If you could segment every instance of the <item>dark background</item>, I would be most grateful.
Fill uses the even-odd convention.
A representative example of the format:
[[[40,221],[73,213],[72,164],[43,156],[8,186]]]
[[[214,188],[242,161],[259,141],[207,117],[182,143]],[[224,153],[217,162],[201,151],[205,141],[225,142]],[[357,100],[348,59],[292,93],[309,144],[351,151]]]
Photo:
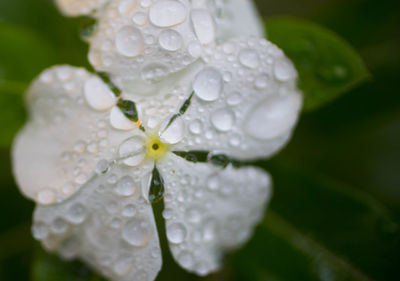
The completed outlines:
[[[260,1],[256,3],[265,19],[277,16],[294,16],[314,21],[332,30],[349,42],[362,57],[372,75],[369,80],[322,108],[303,114],[296,131],[288,147],[273,159],[258,163],[270,171],[275,181],[275,195],[266,217],[257,230],[256,234],[246,247],[228,256],[224,270],[215,275],[209,276],[206,280],[233,280],[260,281],[272,280],[398,280],[399,252],[400,174],[400,1],[379,0],[294,0]],[[21,108],[21,92],[41,70],[53,64],[66,63],[86,66],[87,46],[79,39],[79,28],[86,21],[82,19],[68,19],[61,16],[50,0],[0,0],[0,92],[5,89],[15,94],[0,97],[1,129],[8,132],[3,134],[0,143],[0,280],[31,280],[35,281],[102,280],[79,263],[65,263],[44,253],[30,235],[30,226],[33,204],[21,196],[13,181],[10,169],[9,147],[15,130],[8,130],[9,126],[17,128],[24,122],[24,112]],[[164,262],[164,269],[157,280],[201,280],[184,272],[167,256]]]

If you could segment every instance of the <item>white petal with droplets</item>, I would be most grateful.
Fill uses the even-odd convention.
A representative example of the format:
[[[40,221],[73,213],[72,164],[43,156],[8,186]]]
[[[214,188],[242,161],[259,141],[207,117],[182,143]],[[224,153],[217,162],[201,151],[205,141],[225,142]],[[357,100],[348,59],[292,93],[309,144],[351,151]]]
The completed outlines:
[[[103,6],[108,0],[56,0],[56,2],[60,9],[63,13],[69,16],[75,16],[88,14],[93,12],[97,9]]]
[[[159,169],[165,181],[166,195],[164,216],[166,220],[167,237],[170,243],[170,248],[176,260],[181,266],[190,271],[202,275],[218,270],[221,265],[222,256],[227,251],[238,247],[247,241],[253,232],[253,228],[263,216],[266,204],[271,195],[271,182],[268,174],[257,168],[244,168],[236,169],[230,166],[223,170],[210,164],[192,163],[172,154],[171,156],[159,163]]]
[[[112,151],[116,149],[121,142],[128,137],[127,133],[117,132],[110,127],[108,121],[109,113],[92,109],[85,100],[85,84],[96,77],[83,69],[66,66],[58,66],[45,71],[31,86],[27,94],[27,103],[29,107],[30,117],[29,121],[18,135],[13,146],[13,171],[16,179],[23,193],[37,202],[45,205],[54,203],[73,194],[80,186],[86,182],[95,171],[97,163],[100,159],[112,159],[116,156]],[[95,83],[102,83],[97,79]],[[106,87],[103,83],[100,88]]]
[[[152,165],[143,170],[134,170],[122,167],[116,167],[110,170],[107,174],[95,176],[82,187],[80,191],[64,202],[50,206],[40,206],[36,208],[34,216],[34,224],[32,229],[36,239],[40,240],[46,249],[52,252],[58,252],[64,259],[73,259],[78,258],[89,264],[95,269],[114,281],[133,281],[154,280],[161,268],[161,256],[158,235],[154,220],[151,206],[146,199],[141,196],[141,190],[144,183],[148,183]]]
[[[174,149],[186,151],[195,150],[205,150],[215,153],[224,153],[232,157],[244,160],[271,156],[285,145],[298,119],[302,101],[302,97],[296,87],[297,74],[293,65],[277,47],[264,39],[257,39],[253,37],[244,37],[228,41],[215,49],[209,49],[208,55],[204,56],[207,65],[193,77],[193,87],[194,95],[191,100],[191,104],[182,118],[189,124],[189,132],[186,136]],[[283,69],[290,74],[283,79]],[[279,65],[279,74],[275,73],[277,65]]]

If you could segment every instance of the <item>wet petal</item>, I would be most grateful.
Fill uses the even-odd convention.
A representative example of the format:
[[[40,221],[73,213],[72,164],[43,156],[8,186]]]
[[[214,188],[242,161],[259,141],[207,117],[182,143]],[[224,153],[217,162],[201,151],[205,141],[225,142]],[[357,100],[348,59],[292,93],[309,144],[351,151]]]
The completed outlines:
[[[56,2],[60,9],[65,15],[72,16],[84,15],[89,14],[93,12],[97,9],[105,5],[108,0],[56,0]]]
[[[16,138],[13,149],[13,166],[16,179],[23,193],[40,204],[51,204],[71,195],[95,173],[96,165],[102,160],[110,161],[119,156],[117,153],[119,145],[134,134],[142,134],[137,128],[131,131],[121,131],[114,128],[110,122],[110,113],[106,110],[116,102],[110,92],[101,80],[83,69],[66,66],[58,66],[45,71],[32,85],[27,94],[27,102],[30,114],[30,120]]]
[[[229,166],[224,170],[210,164],[188,162],[174,155],[170,156],[158,165],[165,183],[165,209],[163,213],[166,220],[167,235],[172,253],[178,263],[187,270],[202,275],[215,271],[221,266],[221,260],[224,253],[238,247],[248,240],[252,233],[255,225],[263,217],[265,206],[271,195],[271,183],[269,175],[260,169],[248,167],[237,169]]]
[[[209,6],[214,17],[218,28],[217,37],[220,41],[235,37],[249,35],[260,37],[264,37],[265,33],[263,23],[260,16],[257,11],[253,0],[211,0],[209,2]]]
[[[146,168],[146,173],[142,170],[134,170],[121,166],[116,167],[105,174],[95,176],[76,193],[67,200],[59,204],[37,207],[34,214],[34,224],[32,229],[34,237],[42,242],[43,246],[50,252],[56,252],[66,259],[73,259],[78,258],[89,264],[97,271],[114,281],[131,281],[154,280],[161,267],[161,254],[159,241],[151,206],[142,195],[142,187],[148,185],[152,164]]]
[[[209,49],[208,54],[205,58],[207,65],[194,76],[192,82],[194,94],[189,107],[182,117],[188,134],[174,149],[183,151],[200,150],[222,153],[242,160],[267,157],[278,151],[287,141],[297,121],[302,101],[302,97],[296,86],[297,73],[293,65],[277,47],[266,40],[249,37],[229,41],[215,49]]]

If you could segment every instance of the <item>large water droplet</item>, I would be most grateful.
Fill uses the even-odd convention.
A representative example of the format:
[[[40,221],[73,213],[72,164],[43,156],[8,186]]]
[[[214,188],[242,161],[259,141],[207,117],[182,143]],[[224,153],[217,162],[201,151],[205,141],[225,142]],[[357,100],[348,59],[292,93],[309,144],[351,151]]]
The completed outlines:
[[[161,141],[165,143],[171,144],[175,144],[180,142],[183,138],[185,134],[185,124],[182,118],[178,116],[170,125],[169,122],[165,122],[163,127],[166,129],[161,130],[159,136]]]
[[[143,52],[144,48],[144,39],[142,34],[140,30],[135,27],[131,26],[125,26],[120,29],[117,32],[115,41],[116,47],[119,53],[125,56],[130,57],[135,57],[139,55]]]
[[[187,233],[186,227],[181,223],[172,223],[167,226],[167,237],[170,242],[175,244],[179,244],[185,241]]]
[[[128,176],[123,176],[118,182],[116,189],[116,191],[119,195],[124,196],[132,196],[136,191],[136,187],[132,177]]]
[[[176,51],[180,49],[182,47],[183,41],[182,37],[180,33],[174,30],[170,29],[166,30],[163,30],[159,36],[159,43],[162,48],[168,51]]]
[[[164,1],[159,1],[153,4],[149,12],[149,18],[152,24],[159,27],[168,27],[176,25],[181,23],[185,21],[187,13],[185,6],[181,3],[177,1],[169,0]]]
[[[67,216],[68,221],[69,221],[74,224],[79,224],[83,222],[86,218],[86,210],[84,206],[82,204],[78,203],[71,206],[68,211]]]
[[[217,100],[221,93],[223,89],[223,79],[221,73],[216,69],[211,67],[207,67],[197,74],[194,81],[193,85],[193,89],[197,97],[205,101],[213,101]]]
[[[235,117],[233,111],[229,109],[221,109],[211,114],[211,121],[214,127],[218,130],[222,132],[227,132],[231,130],[235,122]]]
[[[298,113],[301,105],[301,98],[299,94],[295,93],[292,93],[285,96],[276,96],[268,98],[264,101],[257,105],[255,107],[250,113],[245,122],[245,130],[250,136],[261,140],[265,140],[275,138],[289,132],[289,130],[293,127],[297,120]]]
[[[208,11],[207,10],[199,9],[194,9],[191,13],[191,18],[193,26],[195,32],[197,37],[201,43],[205,45],[210,43],[214,41],[215,37],[215,30],[214,23],[212,17]]]
[[[119,150],[119,154],[123,159],[124,157],[123,163],[129,166],[133,167],[139,165],[144,159],[146,154],[145,147],[145,143],[143,138],[139,136],[135,136],[126,140],[120,145]]]
[[[258,67],[259,63],[259,57],[256,51],[251,49],[245,49],[239,52],[239,60],[241,64],[249,68],[254,69]]]
[[[137,218],[131,220],[127,222],[122,231],[122,238],[128,243],[133,246],[140,247],[146,246],[149,242],[152,234],[152,229],[151,231],[150,223],[146,220],[142,218]]]

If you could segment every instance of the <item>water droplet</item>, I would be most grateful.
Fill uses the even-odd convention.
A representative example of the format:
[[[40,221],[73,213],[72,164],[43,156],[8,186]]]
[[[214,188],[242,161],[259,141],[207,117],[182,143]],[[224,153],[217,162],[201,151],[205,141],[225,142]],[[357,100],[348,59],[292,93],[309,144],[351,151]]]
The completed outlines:
[[[38,240],[42,240],[46,238],[47,238],[48,234],[48,229],[46,225],[44,223],[40,222],[35,222],[32,228],[32,233],[34,238]]]
[[[78,203],[71,206],[68,211],[67,216],[68,221],[69,221],[74,224],[79,224],[83,222],[86,218],[86,210],[84,206],[82,204]]]
[[[256,51],[251,49],[246,49],[239,52],[239,60],[241,64],[249,68],[254,69],[258,67],[259,63],[259,57]]]
[[[175,244],[179,244],[185,241],[187,233],[186,227],[181,223],[174,223],[167,225],[167,237],[170,242]]]
[[[55,191],[50,189],[42,189],[37,195],[37,200],[39,204],[45,205],[49,205],[55,203],[57,198]]]
[[[194,264],[194,260],[192,254],[186,251],[184,251],[179,255],[178,260],[179,263],[183,268],[190,269],[192,268]]]
[[[100,175],[101,174],[106,174],[108,171],[110,167],[109,162],[107,160],[103,159],[99,161],[96,165],[95,172]]]
[[[96,77],[93,77],[86,81],[84,88],[84,91],[86,100],[90,107],[96,110],[103,111],[111,108],[116,102],[116,98],[112,91],[104,84],[100,78]]]
[[[296,71],[294,67],[290,61],[286,59],[282,59],[276,62],[275,63],[274,68],[274,72],[277,79],[283,82],[288,80],[293,79],[297,76]]]
[[[113,269],[116,275],[117,274],[119,276],[125,276],[131,271],[133,264],[133,262],[131,258],[127,257],[120,257],[115,263],[113,266]]]
[[[161,129],[159,136],[161,141],[165,143],[172,144],[176,144],[180,142],[184,137],[185,133],[185,124],[182,118],[178,116],[168,127],[169,121],[164,123],[162,127],[166,128],[162,130]]]
[[[116,129],[127,131],[137,128],[136,124],[127,118],[117,106],[113,107],[110,113],[110,124]]]
[[[166,208],[164,209],[162,214],[164,219],[168,220],[172,218],[173,214],[173,213],[172,209],[168,208]]]
[[[195,120],[191,122],[189,126],[189,131],[194,134],[196,134],[196,135],[201,133],[202,131],[202,122],[199,120]]]
[[[203,50],[201,44],[200,44],[197,42],[193,42],[188,45],[188,51],[191,56],[195,58],[197,58],[201,56]]]
[[[141,75],[142,79],[148,83],[153,83],[161,81],[163,77],[164,77],[168,74],[168,70],[167,66],[164,65],[159,63],[152,63],[143,67],[141,71]]]
[[[116,189],[116,191],[119,195],[124,196],[132,196],[136,191],[136,187],[132,177],[128,176],[123,176],[118,182]]]
[[[142,12],[137,12],[139,13],[135,13],[132,18],[132,21],[136,24],[140,26],[142,26],[146,24],[147,22],[147,16],[146,14]]]
[[[130,57],[135,57],[139,55],[143,52],[144,48],[144,39],[142,34],[140,30],[135,27],[131,26],[124,26],[117,32],[115,41],[116,47],[119,53],[125,56]]]
[[[137,0],[122,0],[119,5],[118,9],[121,15],[127,15],[129,14],[135,9]]]
[[[144,159],[146,155],[145,147],[145,143],[142,137],[138,136],[134,136],[126,140],[120,145],[119,150],[119,154],[123,159],[124,157],[123,163],[129,166],[133,167],[139,165]]]
[[[208,11],[207,10],[199,9],[193,9],[191,13],[191,18],[194,30],[199,41],[204,45],[209,44],[214,41],[215,37],[215,30],[214,23],[212,17]]]
[[[51,229],[54,233],[59,234],[64,233],[68,228],[68,223],[62,218],[56,218],[53,222],[51,226]]]
[[[227,132],[231,130],[235,122],[235,117],[233,111],[229,109],[221,109],[211,114],[211,122],[216,129],[222,132]]]
[[[181,23],[185,21],[187,13],[185,6],[181,3],[177,1],[171,0],[164,1],[159,1],[153,4],[149,12],[149,18],[152,24],[159,27],[168,27],[176,25]]]
[[[248,135],[257,139],[262,140],[272,139],[280,136],[288,132],[293,127],[297,120],[299,111],[301,106],[301,96],[296,93],[292,93],[285,96],[276,96],[268,98],[263,102],[255,106],[254,110],[251,110],[249,115],[245,121],[245,130]]]
[[[122,231],[122,238],[128,243],[133,246],[140,247],[146,246],[149,242],[152,234],[152,231],[150,227],[150,223],[146,220],[142,218],[137,218],[131,220],[127,222]]]
[[[130,204],[129,204],[125,206],[122,212],[122,215],[126,217],[131,217],[135,216],[136,212],[137,214],[137,210],[135,206],[136,205]]]
[[[211,67],[207,67],[197,74],[194,81],[193,86],[194,91],[197,97],[205,101],[214,101],[218,99],[223,89],[223,82],[221,73],[216,69]]]
[[[162,48],[168,51],[176,51],[180,49],[182,47],[183,41],[182,37],[180,33],[174,30],[170,29],[166,30],[164,30],[160,33],[159,38],[159,43]]]

